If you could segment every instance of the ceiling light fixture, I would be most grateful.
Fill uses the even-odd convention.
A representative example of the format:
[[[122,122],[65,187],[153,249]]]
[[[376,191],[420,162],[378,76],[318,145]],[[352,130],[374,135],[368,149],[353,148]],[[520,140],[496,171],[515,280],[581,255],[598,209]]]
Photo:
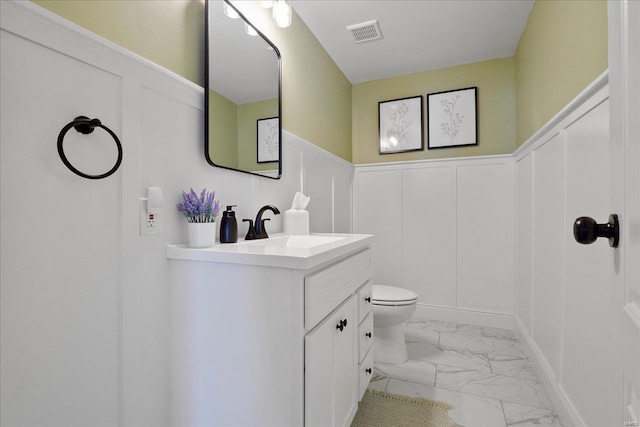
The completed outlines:
[[[251,36],[257,36],[258,34],[257,32],[252,26],[245,22],[244,24],[244,28],[246,33]]]
[[[273,21],[276,26],[283,28],[290,26],[292,21],[292,12],[291,7],[287,4],[286,0],[276,0],[275,4],[273,7]]]
[[[223,2],[223,8],[224,14],[230,18],[235,19],[239,18],[240,17],[238,13],[231,6],[225,2]]]
[[[269,8],[273,7],[274,3],[274,0],[260,0],[259,2],[262,7],[265,8]]]

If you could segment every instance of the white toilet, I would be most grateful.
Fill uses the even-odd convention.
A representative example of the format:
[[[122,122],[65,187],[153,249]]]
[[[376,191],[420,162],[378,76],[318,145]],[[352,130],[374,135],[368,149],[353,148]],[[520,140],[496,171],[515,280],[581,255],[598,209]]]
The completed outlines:
[[[417,294],[413,291],[401,288],[374,284],[372,288],[372,297],[374,332],[374,361],[379,363],[396,364],[405,363],[408,359],[408,355],[404,335],[401,324],[409,319],[416,309],[417,299]]]

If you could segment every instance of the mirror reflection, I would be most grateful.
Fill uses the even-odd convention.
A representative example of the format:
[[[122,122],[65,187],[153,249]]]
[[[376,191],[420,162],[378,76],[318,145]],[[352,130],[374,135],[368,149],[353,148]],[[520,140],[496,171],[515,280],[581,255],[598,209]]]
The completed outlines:
[[[211,165],[278,179],[281,174],[280,68],[280,52],[266,37],[256,30],[232,4],[226,1],[208,0],[206,4],[207,14],[206,48],[207,52],[205,89],[206,93],[205,110],[205,156]]]

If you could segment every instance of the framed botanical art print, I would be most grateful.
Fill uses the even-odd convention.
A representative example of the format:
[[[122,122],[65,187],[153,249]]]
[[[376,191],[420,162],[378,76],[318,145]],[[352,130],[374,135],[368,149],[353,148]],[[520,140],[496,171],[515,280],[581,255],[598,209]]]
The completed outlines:
[[[279,151],[279,117],[275,117],[257,120],[257,163],[265,163],[278,161]]]
[[[428,149],[443,148],[478,144],[477,133],[477,86],[468,88],[436,93],[427,94],[428,136]]]
[[[384,154],[422,150],[424,149],[422,132],[423,126],[423,117],[422,96],[405,98],[379,102],[379,153]]]

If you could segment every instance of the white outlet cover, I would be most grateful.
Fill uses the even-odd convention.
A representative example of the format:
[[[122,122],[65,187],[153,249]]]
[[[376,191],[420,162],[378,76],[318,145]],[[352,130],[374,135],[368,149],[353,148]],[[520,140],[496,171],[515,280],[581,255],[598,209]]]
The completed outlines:
[[[148,223],[150,214],[147,211],[147,200],[140,200],[139,213],[139,227],[141,236],[150,235],[155,235],[160,234],[161,224],[160,220],[161,214],[153,214],[153,222],[156,224],[153,226],[149,226]]]

